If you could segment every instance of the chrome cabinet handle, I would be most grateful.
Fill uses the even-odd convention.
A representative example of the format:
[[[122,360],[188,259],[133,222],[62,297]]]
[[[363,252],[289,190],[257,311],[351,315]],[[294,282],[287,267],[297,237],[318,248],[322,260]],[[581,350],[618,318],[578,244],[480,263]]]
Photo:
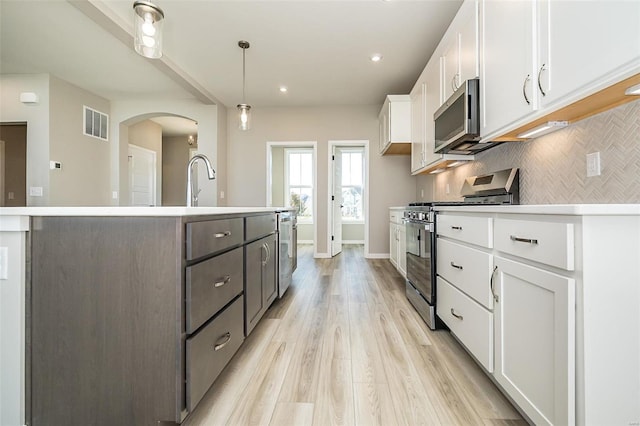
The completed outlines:
[[[454,75],[453,76],[451,82],[451,86],[454,92],[457,90],[456,87],[456,78],[457,74],[456,74]]]
[[[451,226],[451,229],[454,230],[460,230],[460,232],[463,228],[460,226]]]
[[[498,268],[498,266],[495,266],[491,275],[490,283],[490,287],[493,298],[497,304],[499,301],[499,299],[497,295],[494,291],[494,280],[495,274]]]
[[[226,237],[231,236],[231,231],[227,231],[223,232],[214,234],[214,237],[217,238],[222,238]]]
[[[225,339],[222,343],[216,343],[214,346],[214,351],[217,351],[223,348],[230,342],[231,338],[231,334],[232,333],[228,332],[223,335],[222,338]]]
[[[261,247],[261,250],[264,250],[264,261],[261,254],[261,262],[264,267],[267,264],[268,260],[268,253],[267,244],[265,243],[263,243]]]
[[[461,270],[463,270],[463,267],[459,265],[456,265],[453,261],[451,262],[450,263],[451,267]]]
[[[538,240],[536,239],[530,239],[517,237],[513,235],[510,236],[511,241],[518,242],[528,243],[529,244],[536,245],[538,244]]]
[[[230,275],[226,275],[222,280],[214,282],[214,287],[217,288],[221,287],[230,282],[231,278],[231,276]]]
[[[523,84],[522,90],[524,98],[527,104],[530,105],[530,101],[526,93],[526,87],[527,83],[530,79],[530,74],[528,74]]]
[[[545,69],[546,64],[543,64],[540,68],[538,74],[537,79],[539,91],[540,91],[543,97],[547,95],[546,94],[542,87],[541,82],[541,75],[542,73]]]
[[[270,245],[267,243],[265,243],[265,244],[267,251],[267,257],[266,261],[269,262],[271,258],[271,254]]]
[[[455,313],[453,308],[451,308],[450,311],[452,315],[456,318],[460,320],[463,320],[463,316],[461,315],[459,315]]]

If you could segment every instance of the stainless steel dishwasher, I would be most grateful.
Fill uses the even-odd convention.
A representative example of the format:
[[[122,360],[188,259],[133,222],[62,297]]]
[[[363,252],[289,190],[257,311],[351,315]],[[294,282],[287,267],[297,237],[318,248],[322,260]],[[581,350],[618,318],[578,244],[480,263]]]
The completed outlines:
[[[278,248],[278,268],[279,272],[278,291],[278,298],[282,297],[292,282],[292,276],[293,272],[297,266],[297,221],[296,212],[291,210],[278,212]]]

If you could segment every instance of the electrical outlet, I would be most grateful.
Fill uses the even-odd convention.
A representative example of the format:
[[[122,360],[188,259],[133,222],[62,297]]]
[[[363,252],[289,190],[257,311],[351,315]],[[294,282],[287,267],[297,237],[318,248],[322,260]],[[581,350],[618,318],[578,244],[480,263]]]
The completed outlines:
[[[220,199],[224,199],[225,197],[225,193],[224,191],[220,191]]]
[[[29,194],[30,196],[37,197],[42,197],[43,195],[43,188],[41,187],[30,187]]]
[[[118,192],[116,191],[112,191],[112,199],[116,200],[117,198],[118,200]]]
[[[450,185],[451,184],[447,183],[445,189],[446,194],[450,194]]]
[[[55,161],[50,161],[50,169],[53,170],[58,170],[62,168],[62,166],[61,162]]]
[[[424,199],[424,189],[421,189],[421,199]]]
[[[587,177],[601,176],[601,169],[600,152],[595,152],[593,153],[587,154],[586,158],[587,166]]]

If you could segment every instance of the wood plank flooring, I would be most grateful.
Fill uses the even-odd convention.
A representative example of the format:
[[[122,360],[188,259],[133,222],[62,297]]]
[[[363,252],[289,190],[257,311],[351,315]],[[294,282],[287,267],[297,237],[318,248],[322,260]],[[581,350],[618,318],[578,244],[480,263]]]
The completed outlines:
[[[282,299],[276,301],[184,424],[188,426],[221,425],[319,426],[332,425],[526,425],[523,419],[447,331],[430,331],[404,296],[404,280],[387,260],[364,259],[362,246],[344,246],[344,252],[332,259],[313,259],[312,246],[300,246],[298,268],[293,277],[293,284]]]

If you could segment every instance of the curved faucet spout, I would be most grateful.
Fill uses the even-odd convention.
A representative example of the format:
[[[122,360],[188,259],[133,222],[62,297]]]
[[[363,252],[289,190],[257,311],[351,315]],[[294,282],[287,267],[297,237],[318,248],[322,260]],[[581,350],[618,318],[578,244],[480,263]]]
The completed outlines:
[[[193,188],[193,181],[192,177],[193,173],[193,165],[199,160],[204,161],[207,171],[208,178],[211,180],[215,179],[215,171],[212,166],[210,161],[205,155],[201,154],[195,154],[191,159],[188,164],[187,169],[187,192],[186,207],[196,207],[198,204],[198,194],[200,191]]]

